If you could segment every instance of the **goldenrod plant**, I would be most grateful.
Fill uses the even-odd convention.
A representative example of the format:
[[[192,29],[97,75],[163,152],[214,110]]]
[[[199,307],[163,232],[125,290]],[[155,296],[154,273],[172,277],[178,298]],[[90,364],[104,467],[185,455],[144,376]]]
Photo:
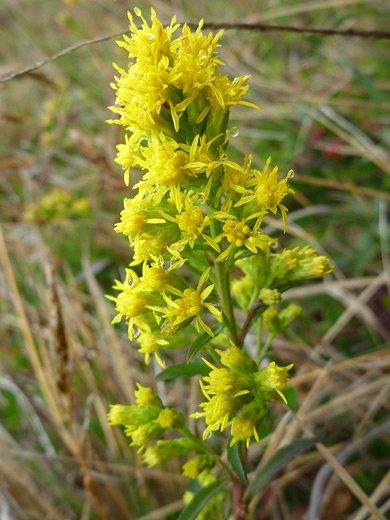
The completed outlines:
[[[284,392],[294,365],[278,366],[270,350],[275,335],[285,331],[300,314],[300,306],[283,304],[283,291],[305,279],[322,277],[332,271],[329,259],[309,247],[286,249],[279,253],[275,251],[276,240],[262,232],[263,218],[270,213],[281,216],[285,231],[287,224],[286,196],[295,192],[290,184],[293,170],[281,175],[267,156],[259,170],[254,169],[250,155],[238,163],[228,157],[228,144],[238,129],[229,127],[229,109],[235,105],[256,106],[246,100],[249,76],[231,79],[221,72],[223,65],[217,51],[222,33],[204,35],[201,21],[194,33],[186,24],[180,30],[174,19],[165,29],[152,9],[150,26],[139,10],[135,9],[142,22],[139,29],[129,13],[131,34],[118,43],[129,55],[128,69],[115,66],[119,74],[112,85],[116,92],[115,106],[110,109],[120,117],[109,122],[124,126],[125,142],[118,145],[117,163],[123,167],[126,186],[130,185],[130,168],[137,167],[144,171],[142,179],[133,186],[138,194],[124,199],[124,208],[114,230],[127,236],[134,254],[124,281],[116,281],[114,301],[117,314],[113,322],[127,321],[129,340],[136,340],[147,364],[153,355],[164,370],[169,362],[169,349],[183,349],[183,362],[172,374],[180,376],[187,353],[187,375],[203,374],[200,384],[205,400],[198,405],[201,411],[189,410],[201,432],[189,430],[187,417],[177,410],[167,408],[154,390],[138,386],[135,405],[114,404],[109,414],[110,424],[124,426],[124,432],[143,454],[144,462],[150,467],[165,463],[175,457],[191,454],[183,467],[183,475],[198,481],[199,492],[188,491],[184,499],[188,504],[180,518],[247,518],[245,452],[252,442],[259,442],[259,428],[275,400],[288,407]],[[252,350],[245,345],[245,338],[252,325],[257,338],[256,348]],[[233,501],[230,505],[224,496],[230,481],[233,486]],[[247,319],[238,320],[235,305]],[[203,364],[193,362],[202,353]]]

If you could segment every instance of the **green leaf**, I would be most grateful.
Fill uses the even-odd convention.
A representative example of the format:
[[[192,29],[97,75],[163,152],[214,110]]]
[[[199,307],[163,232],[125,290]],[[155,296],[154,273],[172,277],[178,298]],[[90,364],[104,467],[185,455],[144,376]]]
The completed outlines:
[[[196,244],[195,242],[193,249],[193,250],[200,251],[207,251],[211,253],[215,253],[214,249],[210,246],[206,244],[202,243]]]
[[[230,464],[233,470],[240,480],[245,484],[247,484],[247,476],[244,468],[243,451],[242,441],[238,442],[232,446],[230,446],[231,441],[233,437],[230,435],[228,440],[227,457]]]
[[[209,267],[209,263],[203,251],[196,251],[192,249],[187,253],[188,261],[185,265],[191,271],[200,276],[204,273],[205,270]],[[208,280],[212,283],[216,284],[216,278],[214,272],[211,270],[209,274]]]
[[[191,377],[195,375],[207,376],[211,369],[207,365],[200,363],[192,363],[190,364],[184,363],[169,367],[164,370],[157,375],[155,379],[159,381],[166,381],[180,377]]]
[[[207,332],[204,332],[198,336],[198,337],[193,343],[189,350],[187,357],[187,361],[189,364],[194,357],[202,348],[206,344],[213,339]],[[216,337],[219,334],[223,331],[225,325],[222,323],[218,323],[211,328],[211,329]]]
[[[216,481],[209,485],[199,490],[194,496],[192,500],[179,516],[178,520],[194,520],[198,514],[202,511],[204,507],[207,503],[212,498],[228,484],[230,478],[225,478]]]
[[[290,444],[279,449],[276,453],[256,475],[254,479],[251,483],[248,489],[248,496],[251,497],[266,487],[267,484],[274,478],[276,474],[292,460],[301,454],[311,449],[318,440],[318,438],[311,438],[309,439],[303,439],[295,440]]]
[[[299,401],[296,390],[292,387],[288,387],[283,390],[283,393],[287,401],[289,408],[296,412],[298,410],[299,406]]]

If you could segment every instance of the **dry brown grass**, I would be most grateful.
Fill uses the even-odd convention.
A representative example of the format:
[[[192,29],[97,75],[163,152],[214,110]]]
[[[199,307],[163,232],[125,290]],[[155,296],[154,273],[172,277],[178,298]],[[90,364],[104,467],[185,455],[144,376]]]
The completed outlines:
[[[119,212],[124,191],[121,173],[114,164],[115,144],[122,140],[116,128],[104,124],[113,97],[108,86],[113,74],[110,60],[123,61],[112,41],[63,58],[29,76],[2,85],[0,92],[0,118],[2,125],[0,172],[0,307],[1,311],[0,406],[5,414],[0,426],[0,520],[86,519],[172,520],[183,505],[181,498],[188,484],[176,461],[162,469],[146,469],[119,429],[108,426],[106,415],[111,403],[133,403],[135,382],[152,386],[156,365],[144,366],[142,358],[128,340],[124,328],[112,326],[113,308],[104,295],[129,259],[128,245],[111,230]],[[251,153],[255,164],[262,164],[268,146],[284,167],[292,160],[298,173],[294,180],[297,189],[284,244],[306,242],[332,258],[336,266],[333,279],[288,291],[284,296],[302,304],[305,310],[302,324],[287,337],[275,340],[275,352],[281,361],[296,364],[291,386],[298,404],[293,413],[280,404],[269,422],[273,429],[250,449],[251,478],[280,447],[301,436],[320,436],[315,450],[294,460],[270,486],[251,501],[252,518],[293,520],[386,518],[390,510],[390,426],[387,420],[390,406],[390,313],[383,302],[390,287],[388,203],[390,163],[386,147],[389,101],[376,94],[378,90],[388,95],[390,84],[380,69],[367,91],[351,72],[337,65],[341,46],[343,57],[369,71],[373,55],[383,61],[389,46],[375,42],[357,44],[344,40],[313,41],[316,49],[296,38],[229,32],[222,55],[234,75],[252,73],[252,100],[264,107],[263,114],[238,111],[233,117],[242,130],[235,143],[236,152]],[[6,0],[0,10],[6,28],[0,50],[5,59],[0,68],[1,76],[84,38],[125,28],[125,2],[96,0],[69,2]],[[211,21],[269,21],[371,27],[380,20],[385,28],[389,13],[385,2],[345,0],[260,4],[250,1],[228,3],[159,2],[155,7],[166,21],[174,10],[180,20],[196,21],[201,15]],[[38,203],[53,186],[89,199],[89,217],[25,221],[29,203]],[[168,404],[193,413],[199,400],[197,379],[159,385],[158,390]],[[374,248],[372,258],[362,267],[352,268],[359,252],[354,246],[370,223],[373,235],[367,246]],[[275,218],[267,219],[268,232],[280,234],[282,223]],[[312,136],[319,124],[327,133],[314,142]],[[183,362],[185,354],[175,351],[169,362]],[[339,156],[332,162],[328,157],[329,148]],[[356,174],[358,167],[370,175]]]

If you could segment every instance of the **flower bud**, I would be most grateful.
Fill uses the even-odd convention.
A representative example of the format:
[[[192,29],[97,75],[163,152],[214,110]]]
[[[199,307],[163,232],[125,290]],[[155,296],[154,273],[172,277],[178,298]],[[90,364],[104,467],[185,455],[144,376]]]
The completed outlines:
[[[204,378],[205,381],[208,381],[209,385],[208,391],[212,394],[221,394],[229,392],[236,387],[237,379],[231,370],[224,368],[218,369],[216,368],[209,373],[209,376]],[[235,390],[239,392],[239,387]]]
[[[290,304],[287,308],[283,309],[279,314],[280,329],[283,333],[293,321],[302,314],[302,308],[299,306],[294,304]]]
[[[298,280],[322,277],[329,273],[333,270],[333,266],[330,264],[330,260],[326,257],[317,255],[316,251],[308,246],[299,251],[299,259],[297,267],[289,274],[288,278],[295,281]]]
[[[287,383],[289,380],[289,376],[287,373],[293,366],[293,364],[283,367],[278,367],[275,362],[271,362],[271,364],[266,368],[261,369],[255,376],[256,383],[263,396],[266,401],[273,401],[277,398],[275,391],[286,402],[285,398],[281,391],[286,388]]]
[[[273,306],[268,307],[263,314],[263,318],[266,326],[269,333],[270,334],[274,336],[278,334],[280,332],[280,328],[279,313],[275,306],[271,305]]]
[[[156,444],[149,447],[146,450],[143,457],[144,462],[150,467],[165,463],[173,458],[187,453],[197,448],[197,444],[189,438],[184,437],[179,439],[167,440],[159,440]]]
[[[130,406],[117,404],[115,405],[111,405],[111,409],[108,415],[109,425],[140,425],[145,424],[155,419],[156,415],[155,411],[147,407],[141,407],[133,405]]]
[[[221,363],[227,367],[231,369],[236,369],[242,371],[248,371],[252,372],[256,370],[256,365],[246,352],[233,345],[224,351],[218,350],[217,351],[221,359]]]
[[[177,430],[179,431],[184,428],[185,422],[183,414],[175,409],[171,408],[164,408],[160,413],[156,420],[156,421],[162,428],[167,429]]]
[[[149,443],[160,438],[164,432],[164,428],[155,422],[149,422],[149,423],[142,425],[135,429],[130,428],[125,430],[126,434],[131,436],[132,440],[131,445],[135,445],[140,446],[140,449],[144,449]]]
[[[269,306],[275,305],[281,302],[281,295],[279,291],[276,289],[263,288],[260,292],[259,297],[262,302]]]
[[[278,254],[273,254],[271,257],[270,268],[270,272],[273,278],[277,278],[282,281],[288,274],[292,270],[298,265],[298,252],[297,252],[299,248],[294,248],[296,249],[290,250],[285,249],[282,253]]]
[[[257,441],[259,440],[256,428],[266,415],[267,409],[265,404],[266,403],[259,399],[255,399],[244,407],[242,412],[232,420],[231,432],[232,438],[231,446],[241,440],[246,441],[248,448],[249,446],[250,438],[254,435]]]
[[[142,387],[141,385],[137,383],[138,388],[135,392],[136,400],[138,406],[145,407],[149,407],[159,409],[163,409],[163,404],[159,396],[153,392],[151,388],[146,387]]]
[[[214,461],[212,457],[208,455],[200,454],[202,455],[196,455],[190,459],[183,465],[182,472],[183,475],[192,479],[196,479],[202,472],[214,466]]]

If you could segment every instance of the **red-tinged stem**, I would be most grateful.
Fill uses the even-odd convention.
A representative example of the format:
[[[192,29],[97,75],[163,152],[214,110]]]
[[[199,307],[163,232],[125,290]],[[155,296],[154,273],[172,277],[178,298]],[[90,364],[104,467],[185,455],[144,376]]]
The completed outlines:
[[[245,500],[244,495],[245,487],[242,481],[238,479],[236,479],[233,484],[233,520],[246,520],[248,511],[248,505]]]
[[[256,311],[257,310],[262,307],[266,307],[264,303],[260,301],[258,301],[249,309],[244,323],[239,333],[237,342],[237,346],[241,348],[243,347],[244,340],[247,333],[251,325],[254,315]]]

